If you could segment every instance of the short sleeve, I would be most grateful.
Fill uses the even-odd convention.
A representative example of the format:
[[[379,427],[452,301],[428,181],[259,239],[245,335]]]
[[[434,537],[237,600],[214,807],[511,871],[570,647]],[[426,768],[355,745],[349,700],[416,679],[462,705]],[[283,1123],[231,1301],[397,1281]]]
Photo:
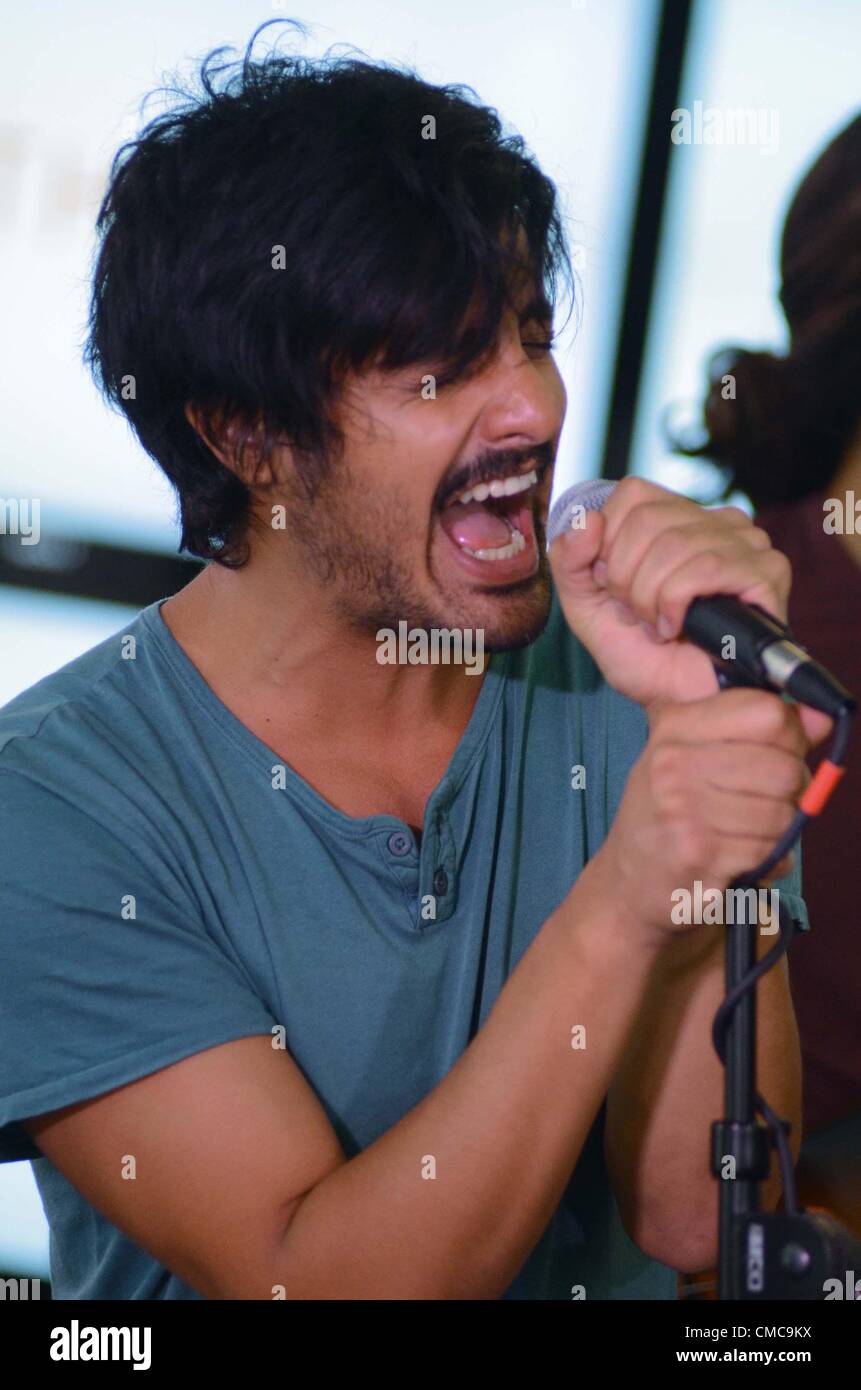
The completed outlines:
[[[225,954],[207,932],[201,909],[170,865],[170,855],[157,852],[153,834],[133,835],[125,818],[121,827],[79,805],[71,789],[48,789],[18,770],[1,770],[0,785],[0,1161],[40,1157],[40,1152],[17,1121],[97,1096],[210,1047],[245,1036],[269,1033],[276,1022],[238,963]]]
[[[810,924],[807,906],[802,894],[802,841],[794,847],[795,862],[789,874],[770,883],[769,888],[778,890],[780,895],[779,901],[786,904],[790,916],[795,922],[797,932],[810,932]]]

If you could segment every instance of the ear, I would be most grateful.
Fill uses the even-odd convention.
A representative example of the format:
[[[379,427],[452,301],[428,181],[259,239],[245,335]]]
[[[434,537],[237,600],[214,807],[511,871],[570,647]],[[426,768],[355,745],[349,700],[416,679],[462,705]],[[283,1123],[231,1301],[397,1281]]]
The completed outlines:
[[[189,402],[183,407],[186,419],[200,439],[222,464],[235,474],[248,486],[267,486],[275,480],[271,464],[263,460],[257,437],[257,426],[250,426],[237,418],[218,411],[205,412],[196,404]]]

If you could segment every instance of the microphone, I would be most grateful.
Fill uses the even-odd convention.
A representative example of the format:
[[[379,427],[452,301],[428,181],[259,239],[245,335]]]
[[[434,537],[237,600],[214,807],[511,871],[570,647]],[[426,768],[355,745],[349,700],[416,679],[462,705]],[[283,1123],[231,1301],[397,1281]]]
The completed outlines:
[[[834,718],[857,707],[851,694],[796,641],[789,628],[758,605],[744,603],[735,596],[717,594],[694,599],[687,609],[682,628],[682,636],[711,656],[720,687],[741,686],[759,688],[790,695],[794,699]],[[547,549],[563,531],[584,526],[585,513],[602,509],[616,485],[613,481],[598,479],[574,484],[564,491],[551,508],[546,529]]]

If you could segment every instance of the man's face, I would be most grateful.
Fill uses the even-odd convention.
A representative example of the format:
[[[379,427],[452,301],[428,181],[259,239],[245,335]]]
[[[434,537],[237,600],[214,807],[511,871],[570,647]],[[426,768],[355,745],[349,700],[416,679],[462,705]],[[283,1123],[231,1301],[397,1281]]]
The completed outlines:
[[[483,629],[486,650],[520,647],[534,640],[546,624],[551,603],[544,531],[555,457],[566,406],[566,392],[554,360],[545,347],[551,325],[527,316],[525,309],[507,314],[493,360],[468,378],[441,387],[434,398],[426,398],[431,365],[418,364],[393,372],[369,371],[347,383],[339,418],[347,440],[343,460],[332,468],[311,502],[297,490],[288,507],[290,540],[299,546],[337,615],[361,631],[373,633],[384,627]]]

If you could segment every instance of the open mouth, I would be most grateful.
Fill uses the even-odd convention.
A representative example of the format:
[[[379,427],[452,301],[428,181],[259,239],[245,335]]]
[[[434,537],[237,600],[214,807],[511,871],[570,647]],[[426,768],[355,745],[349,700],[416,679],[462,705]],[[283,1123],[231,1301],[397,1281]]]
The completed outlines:
[[[487,583],[511,583],[534,574],[539,566],[539,550],[535,526],[535,507],[540,483],[549,465],[543,464],[522,472],[512,472],[470,487],[453,496],[440,513],[440,525],[468,572]]]

